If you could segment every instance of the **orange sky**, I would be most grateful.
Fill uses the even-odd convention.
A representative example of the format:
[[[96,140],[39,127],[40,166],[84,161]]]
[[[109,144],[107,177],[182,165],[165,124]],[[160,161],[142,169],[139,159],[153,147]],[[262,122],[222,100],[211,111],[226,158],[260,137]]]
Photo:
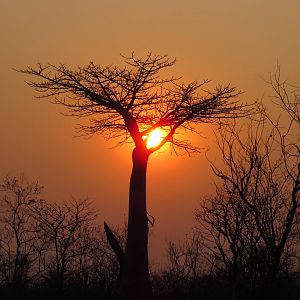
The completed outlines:
[[[282,66],[283,76],[293,83],[300,84],[300,41],[299,37],[300,19],[300,2],[296,0],[281,1],[277,0],[221,0],[217,1],[207,0],[154,0],[150,1],[124,0],[51,1],[29,0],[25,1],[1,0],[0,5],[0,80],[1,84],[0,117],[0,134],[1,138],[0,157],[0,176],[23,171],[29,178],[37,179],[46,186],[47,197],[56,200],[68,199],[71,195],[78,197],[89,196],[99,207],[101,220],[105,220],[113,224],[123,223],[127,209],[128,187],[131,165],[130,146],[112,149],[115,143],[106,141],[99,136],[87,140],[83,138],[73,138],[76,119],[61,117],[62,108],[34,99],[34,91],[24,84],[25,76],[14,72],[11,68],[22,68],[37,62],[52,63],[62,62],[72,66],[82,65],[92,61],[105,65],[120,62],[119,53],[128,54],[134,51],[139,55],[151,51],[176,57],[178,62],[173,69],[174,75],[181,76],[187,81],[207,78],[216,83],[232,83],[245,92],[241,98],[248,100],[263,97],[268,102],[268,90],[262,78],[267,78],[269,72],[275,70],[277,62]],[[171,156],[167,153],[156,153],[151,157],[148,171],[148,205],[150,214],[156,216],[156,223],[151,235],[150,250],[151,258],[163,256],[166,239],[180,239],[193,225],[193,211],[202,196],[212,190],[212,177],[204,153],[192,158]],[[207,139],[197,139],[198,144],[213,148],[213,141],[208,132]],[[203,132],[210,131],[204,126]]]

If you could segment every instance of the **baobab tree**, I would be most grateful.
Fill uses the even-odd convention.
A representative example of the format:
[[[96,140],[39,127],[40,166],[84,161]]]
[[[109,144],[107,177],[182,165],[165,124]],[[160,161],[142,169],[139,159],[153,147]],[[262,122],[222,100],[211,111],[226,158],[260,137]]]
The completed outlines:
[[[80,125],[79,132],[86,134],[101,134],[109,138],[118,138],[120,143],[131,140],[134,145],[132,156],[132,171],[130,180],[129,197],[128,228],[126,245],[124,251],[118,244],[117,240],[107,225],[105,227],[108,238],[117,255],[122,268],[120,291],[120,299],[148,300],[151,296],[148,265],[148,220],[146,205],[146,173],[149,156],[164,145],[168,143],[175,152],[180,149],[189,152],[198,150],[187,141],[176,138],[178,130],[195,131],[198,124],[203,123],[213,123],[222,119],[235,118],[243,114],[243,106],[239,103],[237,98],[240,93],[236,88],[229,85],[218,85],[211,90],[206,89],[208,79],[201,82],[181,83],[177,77],[161,78],[161,72],[174,65],[175,61],[171,59],[166,55],[156,55],[149,53],[145,58],[138,58],[133,54],[128,57],[123,56],[125,65],[121,67],[111,65],[104,67],[98,66],[92,62],[86,66],[71,70],[63,64],[55,65],[44,65],[38,64],[36,68],[29,67],[19,72],[37,77],[36,81],[26,82],[40,94],[39,98],[51,98],[53,103],[65,106],[71,115],[90,119],[87,123]],[[165,130],[157,144],[149,144],[151,133],[159,128]]]

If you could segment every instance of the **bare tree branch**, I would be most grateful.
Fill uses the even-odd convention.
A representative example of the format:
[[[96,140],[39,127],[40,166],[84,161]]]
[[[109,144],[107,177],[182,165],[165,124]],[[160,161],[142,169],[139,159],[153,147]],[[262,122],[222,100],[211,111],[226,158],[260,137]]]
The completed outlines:
[[[125,63],[124,67],[109,66],[103,67],[96,65],[92,62],[86,66],[77,68],[77,70],[70,70],[64,64],[43,66],[39,63],[36,68],[29,67],[18,72],[37,77],[37,81],[30,81],[26,83],[32,87],[40,94],[39,98],[51,98],[53,103],[62,105],[66,107],[69,115],[81,118],[89,117],[89,123],[81,124],[78,128],[80,134],[103,134],[108,138],[120,138],[122,143],[132,138],[136,146],[143,144],[143,137],[157,127],[163,127],[169,132],[159,145],[150,152],[154,152],[166,143],[172,143],[177,129],[181,127],[191,131],[200,123],[215,123],[228,118],[235,118],[246,115],[250,112],[245,105],[239,103],[237,99],[240,93],[235,87],[218,85],[212,90],[205,89],[208,79],[200,83],[194,82],[188,84],[180,83],[178,78],[161,78],[160,74],[164,69],[172,67],[176,62],[165,55],[157,55],[150,53],[144,58],[137,58],[133,52],[129,57],[123,56]],[[197,148],[182,142],[173,144],[174,148],[182,149],[191,151]]]

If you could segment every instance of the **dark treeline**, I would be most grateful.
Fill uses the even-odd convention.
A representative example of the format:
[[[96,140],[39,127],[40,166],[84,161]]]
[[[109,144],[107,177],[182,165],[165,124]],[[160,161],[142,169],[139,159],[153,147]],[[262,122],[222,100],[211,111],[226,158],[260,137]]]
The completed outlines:
[[[108,246],[103,231],[95,222],[96,214],[89,201],[73,199],[65,203],[53,203],[42,199],[42,187],[37,183],[30,183],[22,176],[4,178],[1,183],[0,224],[0,286],[1,299],[110,299],[117,281],[118,271],[118,266],[112,252]]]
[[[119,265],[107,241],[103,228],[97,224],[95,210],[87,199],[80,200],[74,199],[64,203],[53,203],[42,198],[42,188],[37,182],[33,183],[27,181],[24,176],[4,177],[1,184],[0,284],[1,299],[113,299],[119,283]],[[275,209],[273,218],[261,210],[268,209],[261,204],[260,208],[259,222],[264,222],[266,227],[271,226],[270,222],[277,222],[275,236],[268,236],[270,245],[265,241],[252,212],[236,195],[231,197],[230,190],[226,191],[223,184],[223,190],[219,187],[215,196],[205,198],[195,212],[197,226],[186,236],[185,240],[178,242],[169,241],[166,246],[167,252],[167,264],[158,270],[152,270],[151,277],[153,292],[153,299],[274,299],[300,299],[300,275],[299,260],[297,248],[300,244],[298,228],[298,220],[287,240],[279,259],[279,264],[274,268],[273,248],[278,244],[287,221],[281,218],[284,212],[277,213]],[[115,235],[125,244],[126,229],[116,230]],[[278,209],[288,210],[287,203]],[[287,194],[283,200],[287,202]]]

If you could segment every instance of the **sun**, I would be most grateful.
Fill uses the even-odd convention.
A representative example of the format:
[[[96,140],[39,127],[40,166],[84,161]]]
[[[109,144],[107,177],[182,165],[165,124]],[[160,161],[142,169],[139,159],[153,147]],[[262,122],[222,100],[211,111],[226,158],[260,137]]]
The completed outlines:
[[[157,128],[155,129],[149,133],[149,135],[145,138],[146,142],[146,145],[148,149],[153,148],[159,145],[162,141],[165,136],[165,132],[161,129],[159,128]]]

